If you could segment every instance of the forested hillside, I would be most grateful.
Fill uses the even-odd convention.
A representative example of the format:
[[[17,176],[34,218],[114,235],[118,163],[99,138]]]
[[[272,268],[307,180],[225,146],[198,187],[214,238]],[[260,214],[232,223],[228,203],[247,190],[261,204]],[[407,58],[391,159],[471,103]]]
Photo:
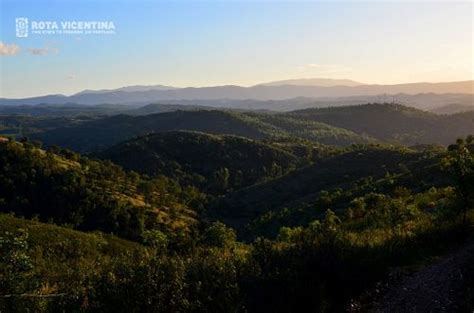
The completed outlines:
[[[241,136],[256,140],[289,138],[306,140],[327,145],[345,146],[356,144],[382,142],[405,145],[434,144],[446,145],[474,131],[474,111],[448,115],[438,115],[395,104],[367,104],[367,105],[301,110],[287,113],[212,111],[204,110],[171,112],[139,116],[119,115],[86,121],[74,119],[67,121],[67,127],[51,127],[42,131],[39,125],[30,137],[43,141],[46,145],[59,145],[81,152],[90,152],[105,149],[122,141],[150,133],[177,130],[187,130]]]
[[[258,139],[265,137],[265,128],[272,128],[268,125],[254,125],[258,121],[251,120],[254,124],[245,122],[240,114],[220,111],[202,111],[192,112],[178,111],[169,113],[155,114],[135,117],[126,115],[119,115],[82,124],[75,127],[60,128],[41,134],[38,138],[46,144],[53,144],[68,147],[77,151],[90,152],[109,147],[124,140],[154,132],[177,130],[186,130],[201,131],[216,134],[229,134]]]
[[[430,152],[439,156],[443,169],[440,173],[452,185],[443,187],[409,185],[394,177],[388,189],[380,188],[385,183],[367,180],[366,187],[373,191],[361,195],[356,193],[348,204],[335,212],[315,201],[314,206],[325,211],[297,225],[291,223],[280,227],[274,240],[261,237],[248,243],[237,242],[235,231],[220,222],[208,224],[179,243],[170,239],[172,232],[166,234],[153,227],[136,239],[143,245],[117,239],[100,233],[85,234],[61,227],[0,215],[0,278],[0,309],[7,311],[53,312],[57,311],[116,312],[291,312],[312,308],[322,312],[341,312],[359,308],[363,311],[370,310],[373,298],[366,295],[397,268],[407,274],[415,268],[464,244],[471,234],[472,211],[466,210],[473,202],[474,149],[470,138],[449,147],[449,152]],[[9,176],[18,188],[17,199],[20,193],[28,195],[22,188],[21,177],[27,177],[34,192],[45,174],[60,180],[62,171],[54,168],[53,164],[69,169],[72,161],[57,154],[49,155],[50,162],[46,167],[42,150],[14,142],[2,143],[2,155],[7,155],[8,163],[2,161]],[[376,162],[365,169],[349,171],[350,177],[394,169],[397,162],[406,162],[408,167],[420,167],[421,159],[433,160],[416,152],[387,150],[367,147],[368,158],[356,158],[354,167]],[[471,308],[472,304],[467,289],[455,297],[456,307]],[[463,283],[467,284],[474,276],[472,271],[462,269]],[[76,167],[91,166],[95,161],[81,160]],[[2,208],[14,208],[15,203],[3,200]],[[108,176],[92,170],[96,177]],[[104,165],[100,168],[103,173],[108,167]],[[36,160],[32,165],[27,159]],[[101,203],[95,209],[100,211]]]
[[[199,192],[190,188],[183,190],[178,183],[167,177],[157,176],[152,179],[143,178],[136,173],[125,172],[118,166],[111,163],[88,159],[68,150],[43,150],[29,143],[9,141],[0,143],[0,210],[31,218],[36,217],[43,221],[48,221],[82,230],[100,230],[136,240],[140,238],[146,229],[158,229],[173,236],[188,233],[196,226],[195,213],[187,204],[195,197],[199,197]]]
[[[237,189],[282,176],[297,167],[303,161],[291,153],[274,146],[242,137],[210,135],[203,133],[184,131],[173,131],[148,135],[127,141],[97,154],[100,158],[109,160],[127,169],[152,176],[163,175],[176,179],[184,185],[194,185],[206,192],[214,193],[222,193]]]
[[[474,1],[188,0],[95,0],[0,0],[0,313],[474,313],[474,110],[473,23]]]
[[[474,111],[442,116],[395,104],[368,104],[366,105],[339,107],[335,108],[315,109],[310,109],[291,112],[290,115],[300,119],[321,122],[337,127],[347,129],[359,134],[364,134],[383,141],[408,145],[425,144],[440,144],[447,145],[459,138],[471,133],[474,131]]]
[[[286,312],[305,311],[328,312],[364,312],[372,309],[380,292],[373,292],[392,278],[394,270],[408,276],[418,268],[469,242],[472,231],[474,199],[474,137],[449,141],[449,137],[460,132],[470,134],[469,114],[439,116],[395,105],[387,104],[279,113],[265,112],[183,111],[139,116],[33,117],[11,116],[2,118],[5,134],[16,134],[16,139],[0,136],[0,311],[12,312]],[[464,290],[453,297],[456,307],[473,308],[470,293],[474,271],[462,267]],[[19,120],[28,134],[17,133]],[[64,147],[90,152],[87,156]],[[434,130],[438,121],[443,128]],[[446,135],[435,138],[443,130]]]
[[[285,176],[274,180],[230,193],[224,197],[217,200],[212,211],[216,218],[224,221],[240,230],[248,236],[245,230],[249,223],[256,220],[260,222],[259,229],[263,230],[262,220],[269,224],[277,221],[273,234],[283,225],[299,225],[317,217],[324,213],[328,209],[337,210],[344,209],[353,198],[372,192],[388,193],[397,187],[406,187],[412,190],[419,192],[435,186],[443,186],[447,185],[446,176],[442,174],[439,162],[441,155],[437,152],[418,152],[408,149],[370,146],[368,147],[355,147],[349,151],[325,158],[314,164],[304,167]]]
[[[223,134],[241,136],[252,139],[277,138],[303,138],[327,144],[342,145],[370,142],[370,139],[358,135],[352,132],[320,123],[304,122],[293,119],[276,118],[263,113],[259,114],[223,111],[179,111],[173,112],[133,117],[125,115],[119,115],[80,124],[76,126],[55,129],[33,136],[48,145],[57,145],[67,147],[79,152],[88,152],[100,150],[136,136],[150,133],[177,130],[184,130],[199,131],[214,134]]]

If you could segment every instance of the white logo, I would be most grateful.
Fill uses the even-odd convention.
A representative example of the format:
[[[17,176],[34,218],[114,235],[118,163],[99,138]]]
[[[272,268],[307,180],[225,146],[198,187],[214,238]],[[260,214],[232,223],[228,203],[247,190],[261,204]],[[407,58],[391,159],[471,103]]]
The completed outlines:
[[[113,21],[104,20],[100,21],[90,20],[72,20],[68,21],[40,20],[30,20],[25,17],[19,17],[15,19],[16,25],[16,36],[25,38],[26,37],[36,35],[114,35],[116,29]]]
[[[28,25],[28,18],[22,17],[18,18],[17,17],[15,21],[16,23],[16,37],[24,38],[28,37],[29,26]]]

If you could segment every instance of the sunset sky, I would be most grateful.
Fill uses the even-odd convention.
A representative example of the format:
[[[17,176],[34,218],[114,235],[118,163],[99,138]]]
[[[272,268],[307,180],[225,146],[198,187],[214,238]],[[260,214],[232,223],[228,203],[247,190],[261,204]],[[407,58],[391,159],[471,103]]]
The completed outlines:
[[[70,94],[86,89],[100,89],[143,84],[160,84],[180,87],[236,84],[246,86],[263,82],[295,78],[321,77],[354,79],[361,82],[386,84],[425,81],[447,81],[470,80],[473,75],[473,6],[472,2],[360,2],[300,2],[174,1],[37,1],[1,0],[0,45],[0,97],[24,97],[51,94]],[[59,35],[31,34],[26,38],[16,38],[16,17],[26,17],[31,21],[112,21],[115,26],[115,34],[102,35]]]

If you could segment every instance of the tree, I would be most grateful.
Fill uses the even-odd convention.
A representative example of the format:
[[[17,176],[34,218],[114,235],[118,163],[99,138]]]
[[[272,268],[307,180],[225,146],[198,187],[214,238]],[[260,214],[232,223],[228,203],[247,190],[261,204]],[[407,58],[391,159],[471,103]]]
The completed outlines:
[[[31,279],[31,272],[33,268],[32,262],[28,254],[28,234],[26,230],[20,229],[18,234],[13,234],[9,232],[6,232],[0,236],[0,294],[20,294],[30,290],[34,285]]]
[[[143,237],[143,241],[145,244],[150,246],[159,250],[164,250],[167,248],[169,240],[167,236],[162,232],[158,230],[147,230],[149,231],[144,231],[142,237]]]
[[[225,191],[228,190],[230,173],[228,169],[224,167],[225,168],[221,168],[214,173],[214,180],[216,187],[217,190]]]
[[[445,159],[445,165],[449,168],[453,175],[456,185],[456,190],[461,202],[459,208],[463,215],[463,222],[466,223],[466,218],[467,210],[474,206],[474,157],[473,152],[474,136],[469,136],[466,140],[462,139],[458,139],[456,144],[448,146],[449,155]]]
[[[228,227],[224,224],[220,222],[215,222],[208,228],[207,228],[204,234],[204,243],[205,243],[211,246],[220,247],[231,247],[235,245],[236,237],[236,233],[233,229]]]

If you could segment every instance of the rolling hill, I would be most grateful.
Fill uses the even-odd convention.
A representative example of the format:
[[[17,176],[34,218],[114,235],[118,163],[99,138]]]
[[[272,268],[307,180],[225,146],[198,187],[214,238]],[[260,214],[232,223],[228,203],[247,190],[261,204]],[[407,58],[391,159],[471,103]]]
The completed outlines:
[[[152,180],[133,173],[125,172],[118,166],[111,163],[86,158],[67,150],[53,149],[45,151],[29,143],[11,141],[0,141],[0,212],[10,212],[29,218],[37,216],[41,221],[52,221],[58,224],[65,225],[81,230],[98,230],[116,234],[122,237],[137,240],[147,228],[158,228],[173,236],[191,231],[196,224],[196,213],[186,205],[191,200],[186,191],[182,190],[176,182],[166,177],[158,177]]]
[[[249,223],[270,212],[276,213],[286,208],[291,208],[296,211],[301,210],[313,218],[327,209],[337,210],[348,205],[348,201],[336,203],[318,204],[318,200],[324,193],[335,191],[340,192],[349,190],[349,201],[357,195],[356,190],[362,194],[373,191],[374,189],[366,190],[364,186],[378,186],[374,183],[382,179],[382,186],[388,183],[388,187],[394,185],[405,186],[422,191],[425,186],[434,186],[441,182],[437,155],[405,149],[370,146],[338,154],[306,167],[301,168],[277,179],[230,193],[216,201],[211,212],[212,217],[224,221],[242,232]]]
[[[459,104],[455,103],[453,104],[449,104],[438,107],[431,110],[431,112],[438,114],[452,114],[465,112],[474,111],[474,105],[463,104]]]
[[[301,120],[307,120],[325,123],[333,126],[350,130],[358,134],[364,134],[383,141],[408,145],[425,144],[442,144],[447,145],[453,142],[458,138],[474,133],[474,111],[445,116],[441,116],[396,104],[366,104],[368,105],[350,106],[333,108],[313,109],[309,109],[291,112],[289,115]]]
[[[185,185],[195,185],[207,192],[222,192],[231,189],[237,189],[280,176],[295,168],[300,160],[295,156],[288,152],[267,144],[240,137],[230,136],[222,136],[186,131],[172,131],[147,135],[118,144],[98,154],[100,158],[109,160],[127,169],[152,176],[163,175],[177,179]]]
[[[215,134],[223,134],[240,136],[258,140],[268,138],[303,138],[327,144],[342,145],[349,145],[353,143],[364,143],[371,142],[370,138],[360,136],[350,131],[310,121],[304,122],[291,118],[283,119],[279,117],[271,117],[264,113],[258,114],[238,112],[211,110],[213,111],[202,110],[198,111],[180,111],[139,116],[118,115],[83,123],[69,127],[58,128],[42,133],[35,134],[33,137],[42,141],[47,145],[57,145],[67,147],[79,152],[91,152],[107,148],[122,141],[138,136],[154,132],[159,132],[175,130],[184,130],[197,131]]]
[[[42,249],[49,253],[42,254],[39,250],[37,256],[41,255],[48,258],[48,262],[45,264],[51,266],[51,262],[55,263],[55,266],[61,267],[65,271],[70,264],[59,264],[66,258],[77,266],[82,261],[86,260],[94,263],[96,257],[105,257],[109,258],[118,257],[136,251],[145,251],[145,247],[135,242],[122,239],[112,235],[99,232],[98,231],[87,233],[37,221],[16,217],[10,214],[0,213],[0,233],[4,234],[8,232],[13,234],[20,231],[26,231],[28,234],[27,243],[35,249]],[[69,258],[65,257],[72,255],[76,256]]]

